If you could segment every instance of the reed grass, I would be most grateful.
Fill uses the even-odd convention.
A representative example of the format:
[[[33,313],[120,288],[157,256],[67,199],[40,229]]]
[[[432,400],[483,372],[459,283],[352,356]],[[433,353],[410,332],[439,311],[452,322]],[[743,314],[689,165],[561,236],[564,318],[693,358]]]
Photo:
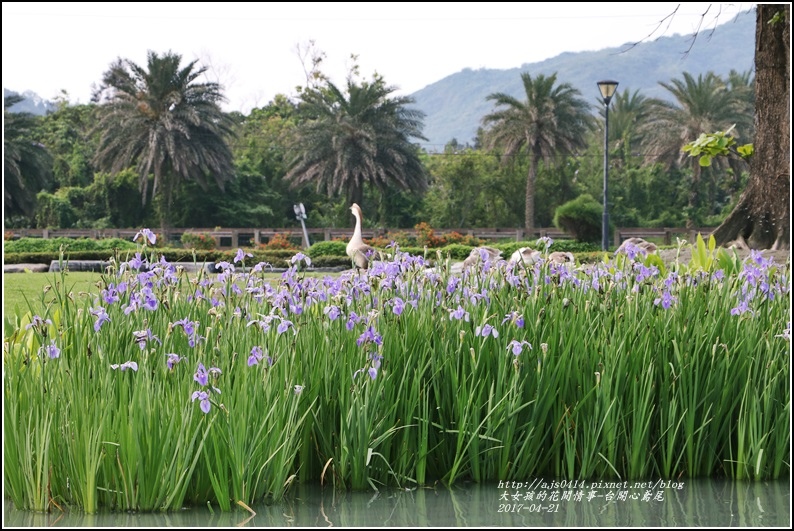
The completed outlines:
[[[29,313],[4,321],[4,485],[16,508],[44,511],[68,505],[92,514],[100,509],[162,511],[206,503],[224,510],[282,497],[294,483],[319,481],[340,489],[410,488],[439,482],[522,480],[536,477],[640,479],[716,476],[756,480],[777,478],[790,472],[790,263],[775,264],[755,255],[740,263],[701,241],[696,243],[691,264],[664,265],[655,257],[627,253],[587,267],[561,267],[544,261],[531,266],[485,263],[458,276],[446,264],[430,270],[423,259],[393,250],[389,261],[375,262],[369,271],[322,278],[305,275],[298,255],[292,268],[275,280],[246,262],[244,253],[217,276],[188,276],[146,248],[117,262],[93,292],[75,292],[66,272],[54,277],[50,289],[29,303]]]

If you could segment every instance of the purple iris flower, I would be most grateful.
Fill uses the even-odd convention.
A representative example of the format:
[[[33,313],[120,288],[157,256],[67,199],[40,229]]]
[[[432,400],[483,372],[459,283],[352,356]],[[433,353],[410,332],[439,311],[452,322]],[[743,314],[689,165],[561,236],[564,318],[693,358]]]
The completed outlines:
[[[120,368],[121,371],[124,371],[128,369],[131,369],[136,372],[138,371],[138,364],[133,361],[128,361],[121,364],[122,365],[116,364],[111,364],[111,369],[115,370]]]
[[[205,414],[209,413],[211,406],[208,393],[204,391],[194,391],[192,395],[192,401],[200,400],[200,408]]]
[[[330,305],[325,307],[323,311],[331,320],[335,320],[341,315],[341,311],[338,306],[334,305]]]
[[[505,315],[504,319],[502,320],[502,324],[503,324],[509,321],[515,324],[519,328],[524,328],[524,320],[523,315],[520,315],[516,310],[510,313]]]
[[[373,326],[368,326],[366,331],[357,339],[357,345],[360,346],[369,342],[373,342],[378,345],[382,345],[382,336],[376,333],[372,327]]]
[[[752,315],[752,310],[750,309],[747,301],[743,300],[735,307],[730,310],[730,314],[734,316],[741,315],[749,311]]]
[[[310,257],[307,256],[300,252],[296,254],[290,259],[290,264],[295,264],[300,261],[303,260],[306,264],[307,266],[311,266],[311,261]]]
[[[395,297],[392,301],[393,306],[392,309],[393,313],[399,316],[403,312],[405,304],[403,300],[399,297]]]
[[[196,373],[194,375],[194,380],[202,386],[206,386],[208,383],[208,373],[202,363],[199,363]]]
[[[507,349],[512,350],[513,356],[519,356],[523,349],[523,346],[527,346],[531,351],[532,345],[528,342],[524,340],[520,341],[516,340],[512,340],[508,345]]]
[[[451,294],[454,293],[461,281],[462,280],[458,277],[450,277],[448,281],[448,283],[446,289],[447,294]]]
[[[142,257],[140,252],[136,252],[134,257],[127,262],[127,263],[132,269],[139,270],[146,262],[145,258]]]
[[[238,262],[242,263],[246,256],[247,257],[253,257],[252,253],[247,253],[243,251],[244,250],[238,248],[236,255],[234,259],[234,263],[238,263]]]
[[[255,265],[252,271],[255,272],[262,272],[265,267],[272,269],[272,265],[270,263],[266,262],[259,262],[259,263]]]
[[[268,365],[272,367],[272,358],[268,355],[266,356],[263,352],[262,348],[258,346],[254,346],[251,351],[251,354],[248,359],[248,367],[255,365],[260,361],[266,357]]]
[[[95,332],[99,331],[105,322],[110,322],[110,319],[104,307],[99,306],[89,312],[97,318],[94,324],[94,328]]]
[[[59,358],[60,354],[60,349],[55,345],[55,340],[51,340],[50,344],[40,347],[40,353],[42,350],[52,359]]]
[[[158,307],[158,300],[152,292],[150,288],[143,288],[142,292],[144,300],[143,307],[150,311],[155,311]]]
[[[475,332],[475,336],[487,337],[491,335],[495,338],[499,336],[498,331],[494,327],[489,324],[484,324],[486,325],[476,327]]]
[[[52,321],[49,319],[44,319],[37,315],[34,315],[30,323],[25,326],[26,330],[33,328],[40,333],[44,334],[47,324],[52,324]]]
[[[196,374],[193,375],[193,379],[198,382],[202,386],[206,386],[209,382],[209,375],[214,374],[216,375],[221,374],[221,370],[216,367],[210,367],[209,371],[205,368],[203,363],[199,363],[199,365],[196,370]],[[213,389],[219,393],[221,392],[213,386]]]
[[[468,312],[465,311],[459,304],[456,310],[450,310],[450,320],[454,319],[459,320],[463,320],[468,322],[470,317]]]
[[[113,284],[110,284],[107,289],[101,290],[101,295],[105,303],[109,305],[119,301],[120,299],[118,295],[119,292],[115,288]]]
[[[351,311],[348,317],[348,320],[346,324],[346,327],[348,331],[352,330],[355,324],[359,322],[360,322],[361,319],[356,313]]]
[[[277,331],[279,335],[284,333],[285,332],[291,327],[293,327],[293,323],[291,321],[284,319],[282,319],[277,328]]]
[[[141,350],[145,350],[148,341],[154,340],[161,344],[162,344],[159,338],[152,333],[150,329],[145,329],[147,330],[133,331],[133,335],[135,336],[135,341],[139,346]]]
[[[156,235],[148,228],[141,229],[134,237],[132,241],[137,241],[139,237],[143,237],[143,242],[145,245],[147,240],[150,245],[155,245],[156,241]]]
[[[166,362],[169,370],[173,370],[174,365],[175,365],[185,358],[178,355],[174,353],[168,353],[167,356],[167,362]]]
[[[554,242],[552,238],[545,236],[543,236],[536,241],[536,246],[540,246],[541,244],[544,246],[545,250],[548,250]]]
[[[667,290],[665,290],[661,297],[654,299],[654,305],[658,306],[661,302],[661,306],[667,311],[677,300],[677,298],[671,295],[671,293]]]

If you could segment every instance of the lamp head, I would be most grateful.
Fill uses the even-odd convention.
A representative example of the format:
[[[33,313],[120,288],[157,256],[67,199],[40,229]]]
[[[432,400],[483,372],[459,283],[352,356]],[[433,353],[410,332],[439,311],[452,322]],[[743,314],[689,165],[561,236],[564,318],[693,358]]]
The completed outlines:
[[[616,91],[617,87],[619,83],[613,80],[603,80],[597,82],[598,87],[604,103],[608,106],[612,98]]]

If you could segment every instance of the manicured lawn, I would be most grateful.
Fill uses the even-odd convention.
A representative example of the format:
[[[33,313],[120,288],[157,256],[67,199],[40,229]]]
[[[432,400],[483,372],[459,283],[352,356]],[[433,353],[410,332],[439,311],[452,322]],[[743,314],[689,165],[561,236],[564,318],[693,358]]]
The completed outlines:
[[[11,273],[3,275],[3,311],[5,316],[15,312],[23,316],[29,309],[28,302],[38,310],[41,308],[42,296],[45,288],[61,281],[60,273]],[[76,295],[82,293],[99,294],[100,290],[96,284],[101,278],[100,273],[86,272],[68,272],[66,276],[66,281],[70,291]],[[276,283],[281,277],[281,273],[274,273],[264,275]],[[314,276],[323,277],[327,275],[338,276],[339,273],[307,273],[307,276]],[[52,294],[43,294],[45,303],[52,300]]]
[[[53,299],[52,294],[44,294],[44,288],[61,281],[61,276],[57,273],[12,273],[3,275],[3,310],[5,315],[12,313],[25,314],[29,309],[29,303],[37,310],[41,308],[42,299],[45,303]],[[99,290],[95,283],[100,280],[100,274],[89,272],[71,272],[66,274],[65,278],[71,291],[76,294],[83,292],[98,294]]]

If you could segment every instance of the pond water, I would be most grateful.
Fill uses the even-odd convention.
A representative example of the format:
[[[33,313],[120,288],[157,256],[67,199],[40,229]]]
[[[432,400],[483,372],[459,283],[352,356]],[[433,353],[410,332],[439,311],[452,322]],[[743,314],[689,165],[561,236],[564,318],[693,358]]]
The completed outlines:
[[[662,484],[642,485],[629,481],[627,485],[591,482],[573,485],[540,480],[533,484],[511,483],[428,488],[414,490],[346,493],[311,485],[299,485],[279,504],[252,506],[255,516],[243,509],[226,513],[201,507],[168,513],[119,513],[101,512],[95,515],[54,512],[47,514],[15,510],[10,501],[5,500],[3,527],[329,527],[383,527],[430,526],[434,527],[529,526],[568,527],[700,527],[746,527],[761,526],[790,528],[791,520],[790,480],[764,482],[735,482],[724,480],[684,480]]]

